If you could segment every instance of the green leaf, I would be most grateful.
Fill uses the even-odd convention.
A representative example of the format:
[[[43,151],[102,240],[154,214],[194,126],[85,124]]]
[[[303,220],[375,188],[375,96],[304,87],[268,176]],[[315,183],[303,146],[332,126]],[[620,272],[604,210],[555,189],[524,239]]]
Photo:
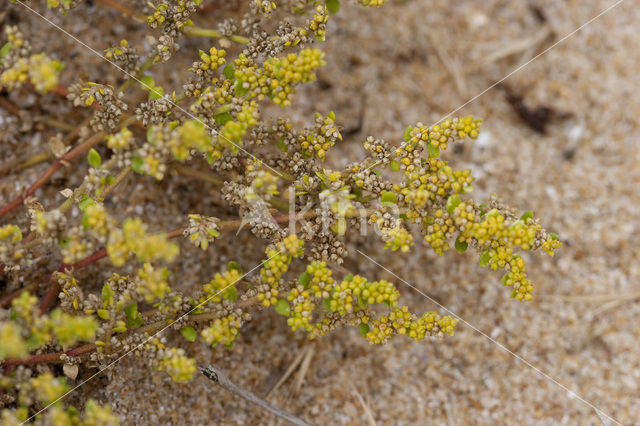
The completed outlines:
[[[392,171],[398,171],[402,168],[401,167],[400,163],[396,160],[391,160],[390,163],[390,167]]]
[[[235,302],[237,300],[238,294],[237,289],[234,285],[230,285],[232,286],[227,287],[224,292],[223,297],[231,302]]]
[[[216,124],[221,126],[233,119],[232,115],[228,112],[223,112],[213,116],[214,120],[215,120]]]
[[[427,150],[430,158],[435,158],[439,157],[440,153],[440,149],[438,147],[434,147],[432,144],[428,143],[427,146]]]
[[[446,205],[446,209],[449,214],[452,214],[456,208],[461,202],[461,200],[458,194],[455,194],[448,198]]]
[[[330,111],[327,116],[327,117],[333,121],[335,121],[336,120],[336,116],[334,111]],[[339,0],[336,0],[337,3],[339,3]]]
[[[137,308],[137,303],[133,303],[125,307],[124,310],[126,318],[126,322],[127,328],[132,329],[139,328],[142,324],[142,318]]]
[[[197,337],[197,333],[195,329],[193,327],[189,326],[184,326],[180,331],[180,332],[185,339],[191,342],[195,341]]]
[[[501,279],[501,283],[506,286],[507,284],[508,286],[507,280],[508,282],[509,276],[511,274],[507,273],[503,275]]]
[[[275,305],[274,304],[274,308],[278,314],[285,316],[288,316],[290,312],[290,308],[289,304],[286,300],[282,299],[278,299]]]
[[[242,269],[238,262],[233,261],[229,261],[227,264],[226,269],[227,271],[236,270],[241,274],[242,274]]]
[[[102,160],[99,153],[94,149],[93,148],[89,151],[88,156],[88,162],[92,168],[98,168],[101,164]]]
[[[102,288],[101,295],[101,297],[106,306],[108,306],[112,304],[114,295],[114,292],[109,284],[110,283],[105,283]]]
[[[553,241],[554,239],[554,241],[559,239],[559,236],[555,233],[551,233],[553,232],[549,233],[550,236]]]
[[[89,219],[90,218],[86,215],[88,214],[83,214],[81,218],[81,223],[84,229],[87,230],[90,228]]]
[[[240,80],[236,80],[236,81],[234,85],[234,90],[236,94],[236,95],[241,96],[245,95],[248,91],[248,89],[243,87],[243,85],[244,81]]]
[[[59,248],[65,249],[68,245],[70,240],[69,238],[63,238],[58,241]]]
[[[147,91],[154,87],[155,83],[153,77],[149,75],[145,75],[140,78],[139,81],[141,88]]]
[[[330,299],[323,299],[322,302],[323,307],[328,311],[330,312],[334,312],[336,310],[331,308]]]
[[[155,145],[155,140],[154,142],[153,137],[155,130],[155,126],[150,126],[147,130],[146,134],[146,138],[148,142],[154,145]]]
[[[460,237],[457,237],[454,244],[456,250],[460,253],[464,253],[467,249],[468,247],[468,243],[466,242],[460,241]]]
[[[366,324],[364,323],[360,323],[358,327],[359,333],[364,337],[366,337],[367,333],[370,331],[370,327]]]
[[[298,283],[304,287],[305,288],[307,288],[311,280],[311,276],[309,272],[305,271],[298,277]]]
[[[409,142],[411,138],[411,131],[413,130],[413,126],[408,126],[404,131],[403,138],[404,142]]]
[[[85,212],[87,208],[91,205],[95,204],[95,202],[90,196],[86,194],[82,194],[79,201],[78,205],[81,211]]]
[[[223,73],[226,78],[230,80],[233,80],[235,77],[235,72],[233,64],[227,64],[223,69]]]
[[[164,89],[160,86],[153,86],[149,91],[149,98],[152,99],[156,100],[164,96]]]
[[[142,174],[143,172],[143,160],[141,157],[133,156],[135,157],[131,157],[131,169],[137,173]]]
[[[12,48],[11,44],[7,42],[0,49],[0,60],[4,59],[4,58]]]
[[[284,143],[284,138],[280,138],[277,142],[277,147],[283,152],[287,152],[288,150],[288,145]]]
[[[382,204],[388,203],[391,204],[396,204],[397,202],[397,197],[396,193],[390,191],[386,191],[381,194],[381,196],[380,200]]]
[[[334,14],[338,12],[340,8],[340,4],[339,0],[326,0],[326,6],[329,13]]]
[[[521,215],[520,220],[523,220],[525,224],[526,224],[529,218],[533,219],[533,212],[531,211],[526,211]]]
[[[106,320],[110,319],[110,315],[107,309],[98,309],[96,312],[99,317],[104,320]]]
[[[342,279],[347,282],[351,282],[352,281],[354,276],[352,275],[354,274],[349,274],[347,275]]]
[[[490,258],[489,251],[487,250],[480,255],[479,260],[479,265],[482,267],[488,266]]]

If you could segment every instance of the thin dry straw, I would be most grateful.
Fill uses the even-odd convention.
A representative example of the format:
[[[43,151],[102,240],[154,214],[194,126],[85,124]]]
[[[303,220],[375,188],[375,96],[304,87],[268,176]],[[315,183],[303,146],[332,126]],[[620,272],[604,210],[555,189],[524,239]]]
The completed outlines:
[[[211,364],[208,368],[200,368],[200,370],[205,376],[216,383],[224,389],[234,394],[243,398],[248,401],[297,426],[311,426],[311,424],[287,412],[272,405],[267,401],[248,391],[241,388],[230,380],[219,368]]]

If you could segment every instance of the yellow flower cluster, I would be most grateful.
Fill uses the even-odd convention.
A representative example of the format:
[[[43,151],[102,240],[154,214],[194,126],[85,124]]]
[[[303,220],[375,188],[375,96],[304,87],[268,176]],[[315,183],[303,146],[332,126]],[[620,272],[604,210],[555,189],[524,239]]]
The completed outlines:
[[[204,303],[206,301],[213,303],[219,303],[223,298],[234,301],[237,293],[235,285],[241,280],[241,275],[237,269],[230,269],[222,274],[216,273],[213,279],[202,287],[205,293],[200,299],[200,303]]]
[[[306,37],[310,33],[314,34],[315,39],[319,41],[324,41],[326,36],[326,24],[328,20],[329,16],[326,5],[318,5],[313,16],[307,23],[306,28],[299,28],[299,37]]]
[[[122,230],[118,229],[114,229],[110,232],[107,247],[107,252],[112,262],[116,266],[121,266],[125,263],[129,256],[130,252],[135,253],[140,261],[145,262],[151,261],[157,259],[162,259],[168,262],[172,262],[177,255],[179,250],[177,245],[168,241],[165,234],[156,234],[148,235],[146,226],[139,218],[133,219],[128,218],[124,221]]]
[[[150,27],[155,28],[159,25],[161,25],[166,21],[166,16],[169,6],[165,3],[161,3],[155,7],[155,11],[151,15],[147,16],[147,22]]]
[[[89,228],[93,229],[97,233],[100,235],[107,235],[109,231],[112,227],[115,221],[108,215],[103,205],[98,203],[95,203],[88,206],[85,211],[85,222]]]
[[[365,337],[372,344],[377,344],[386,343],[390,336],[394,334],[407,335],[417,341],[421,340],[428,336],[442,337],[445,333],[453,336],[458,320],[449,316],[441,316],[434,312],[426,312],[422,317],[418,318],[408,310],[407,306],[401,307],[396,307],[391,313],[382,316],[369,324],[370,328]]]
[[[39,300],[28,292],[24,292],[12,301],[13,320],[0,322],[0,359],[16,356],[21,357],[28,355],[29,350],[37,348],[49,342],[55,337],[60,345],[69,346],[79,341],[91,341],[94,337],[98,326],[94,319],[88,316],[73,316],[56,309],[49,315],[41,315],[37,304]]]
[[[322,298],[328,298],[335,282],[332,276],[332,271],[327,266],[326,262],[322,261],[313,261],[307,266],[306,271],[311,278],[309,284],[309,289],[312,296],[319,299]]]
[[[295,92],[295,85],[314,81],[316,77],[315,70],[319,67],[325,64],[322,51],[318,49],[303,49],[297,54],[292,53],[283,58],[274,57],[269,59],[263,64],[264,74],[270,81],[267,94],[275,103],[284,107],[290,105],[292,97]]]
[[[214,217],[205,217],[195,214],[189,214],[189,225],[182,234],[189,239],[196,247],[200,247],[202,250],[206,250],[210,242],[212,242],[220,235],[218,225],[219,219]]]
[[[509,266],[509,272],[503,276],[502,281],[504,285],[514,287],[510,296],[523,301],[532,299],[533,286],[530,280],[527,278],[525,270],[525,262],[519,255],[512,255],[508,262]]]
[[[193,149],[203,153],[207,153],[212,145],[212,140],[207,130],[202,122],[198,120],[187,120],[179,126],[173,131],[168,143],[172,153],[178,161],[184,161],[190,158],[190,152]]]
[[[338,285],[333,290],[331,296],[326,303],[330,311],[337,312],[341,315],[354,311],[362,310],[368,305],[372,305],[378,303],[382,303],[391,307],[396,306],[400,294],[393,284],[385,280],[370,282],[365,278],[357,275],[352,277],[347,277]]]
[[[226,63],[226,51],[222,49],[216,49],[215,47],[211,47],[208,54],[204,51],[200,51],[199,54],[202,62],[201,62],[196,66],[203,71],[215,70]]]
[[[359,0],[359,3],[363,6],[378,7],[383,5],[388,0]]]
[[[293,308],[287,321],[287,323],[293,331],[301,329],[311,333],[314,329],[314,327],[311,323],[313,312],[317,305],[312,301],[310,292],[308,290],[304,290],[302,286],[297,286],[300,288],[295,288],[290,291],[287,297],[288,300],[293,302]]]
[[[55,377],[50,373],[47,372],[36,377],[30,380],[30,386],[34,391],[37,399],[44,404],[48,404],[56,400],[69,390],[64,378],[60,377]]]
[[[267,293],[258,293],[258,300],[265,306],[271,306],[277,302],[278,289],[282,275],[288,270],[289,265],[294,257],[300,257],[303,253],[303,241],[298,239],[297,235],[290,235],[284,240],[277,243],[275,247],[269,247],[266,251],[267,259],[263,261],[263,267],[261,270],[261,278],[264,283],[268,284],[270,288]],[[291,249],[297,247],[295,253],[291,254]]]
[[[109,405],[102,406],[90,399],[85,405],[85,408],[83,422],[83,426],[117,426],[120,424],[120,420],[118,416],[113,414]]]
[[[162,371],[166,371],[175,382],[185,382],[193,379],[193,376],[197,369],[195,360],[186,356],[185,351],[181,348],[165,348],[163,352],[163,357],[158,362],[158,368]]]
[[[242,145],[242,140],[248,129],[257,125],[258,123],[258,107],[256,101],[247,101],[242,104],[241,111],[236,114],[236,120],[228,120],[222,127],[219,133],[218,139],[218,143],[221,147],[226,148],[233,153],[237,153],[239,149],[238,145]]]
[[[398,226],[392,229],[388,228],[383,228],[381,231],[383,235],[383,239],[385,243],[384,249],[390,249],[393,251],[397,251],[399,249],[403,252],[408,252],[413,244],[413,237],[408,230],[401,226]]]
[[[4,87],[11,90],[19,86],[28,81],[32,84],[38,92],[44,94],[54,89],[58,86],[58,75],[63,67],[62,63],[50,58],[44,53],[30,55],[30,58],[18,58],[15,63],[0,74],[0,86]]]
[[[88,316],[73,316],[62,312],[56,308],[50,315],[49,324],[53,333],[59,341],[61,345],[66,346],[72,345],[79,341],[89,341],[94,338],[98,325],[92,317]]]
[[[249,172],[252,176],[251,184],[245,196],[245,200],[252,200],[257,198],[261,198],[265,200],[268,200],[279,193],[277,184],[280,178],[267,170],[260,170],[253,173]],[[246,169],[255,168],[253,164],[249,164]]]
[[[235,315],[231,314],[230,315],[216,319],[209,324],[209,327],[203,329],[201,333],[202,339],[210,345],[215,346],[221,344],[228,346],[232,345],[237,336],[242,323]]]
[[[312,155],[314,152],[318,159],[323,160],[328,150],[334,145],[337,140],[343,140],[338,128],[335,123],[336,118],[335,113],[331,111],[325,118],[317,112],[315,116],[315,131],[300,133],[299,140],[303,155]]]
[[[6,239],[10,240],[10,242],[14,244],[22,241],[22,234],[20,228],[15,225],[10,224],[0,227],[0,240],[4,240]]]
[[[137,285],[137,291],[146,301],[150,303],[158,299],[162,299],[165,295],[169,293],[171,289],[166,281],[169,275],[169,270],[165,267],[158,269],[154,269],[150,263],[145,263],[142,269],[139,269],[137,274],[138,278]]]
[[[524,260],[520,256],[513,253],[513,248],[518,247],[524,250],[531,250],[540,246],[548,254],[553,255],[553,250],[561,246],[560,242],[550,236],[546,236],[544,240],[539,239],[539,235],[547,235],[542,229],[540,225],[527,214],[520,219],[510,223],[498,210],[494,209],[484,214],[483,220],[479,221],[473,207],[469,203],[461,202],[452,211],[456,226],[460,229],[458,240],[465,243],[475,240],[479,247],[486,248],[480,258],[481,266],[489,265],[493,270],[504,269],[508,271],[502,279],[503,284],[513,287],[511,296],[519,300],[532,300],[533,285],[526,275]]]
[[[304,245],[304,241],[298,239],[297,235],[293,234],[286,237],[282,240],[282,245],[286,253],[294,257],[300,257],[303,253]]]
[[[424,221],[424,226],[423,228],[426,234],[424,239],[433,249],[436,253],[441,255],[450,248],[448,240],[452,236],[456,229],[454,225],[454,220],[445,212],[441,209],[437,209],[434,214],[434,217],[427,217]]]
[[[114,134],[106,136],[107,146],[111,149],[115,151],[126,151],[130,147],[133,140],[133,134],[129,129],[125,127],[118,132]]]
[[[21,327],[17,324],[11,321],[0,322],[0,361],[1,361],[7,358],[21,358],[28,355],[28,346],[21,333]]]
[[[541,245],[541,249],[546,252],[549,256],[554,256],[554,250],[562,245],[562,243],[556,238],[549,236],[543,241]]]

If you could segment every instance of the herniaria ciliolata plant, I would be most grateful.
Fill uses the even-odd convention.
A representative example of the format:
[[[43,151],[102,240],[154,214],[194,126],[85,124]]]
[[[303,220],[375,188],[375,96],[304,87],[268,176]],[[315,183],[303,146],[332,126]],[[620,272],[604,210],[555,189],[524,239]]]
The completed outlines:
[[[63,91],[75,108],[88,108],[92,115],[79,131],[83,141],[55,164],[85,153],[90,167],[80,187],[66,191],[67,201],[48,212],[31,196],[39,184],[0,210],[0,269],[22,283],[14,292],[5,291],[0,312],[0,389],[3,425],[20,422],[55,401],[39,421],[96,424],[118,423],[110,409],[89,401],[82,414],[58,400],[69,388],[65,378],[28,367],[63,362],[65,376],[74,379],[79,366],[102,367],[131,350],[177,381],[192,380],[197,364],[179,347],[166,347],[166,338],[154,335],[168,325],[187,339],[231,347],[253,310],[271,307],[285,318],[290,328],[315,339],[343,326],[355,326],[371,344],[385,343],[397,333],[416,340],[453,335],[458,319],[435,312],[415,313],[402,304],[396,283],[339,272],[350,247],[345,242],[348,233],[374,229],[386,250],[410,251],[418,234],[439,255],[450,249],[477,251],[480,265],[503,271],[502,281],[516,300],[530,301],[534,289],[518,251],[540,249],[550,255],[561,245],[556,235],[545,231],[530,212],[519,214],[493,197],[485,203],[471,199],[471,170],[455,170],[440,156],[450,145],[478,137],[482,120],[469,116],[450,118],[430,127],[419,123],[406,128],[401,143],[393,144],[369,135],[363,142],[368,157],[335,171],[323,164],[327,151],[343,140],[333,112],[317,113],[312,127],[297,129],[286,118],[264,118],[260,108],[268,103],[289,107],[298,85],[315,81],[317,69],[324,64],[323,52],[314,45],[324,40],[329,13],[338,11],[338,0],[252,1],[242,17],[221,20],[218,30],[196,28],[190,18],[197,15],[201,0],[136,3],[153,33],[144,49],[128,39],[104,48],[104,56],[119,68],[125,81],[118,89],[99,82],[78,82]],[[103,202],[127,175],[136,174],[138,179],[170,179],[167,172],[172,165],[192,162],[206,160],[224,200],[238,212],[238,220],[221,220],[208,211],[195,212],[183,218],[184,228],[163,233],[136,216],[120,220]],[[244,225],[268,244],[258,274],[246,275],[235,261],[189,293],[172,289],[171,263],[180,255],[176,237],[214,254],[219,235]],[[35,53],[18,26],[4,26],[5,45],[0,49],[0,85],[7,91],[61,92],[57,79],[64,65],[44,52]],[[185,34],[218,38],[217,45],[197,54],[182,86],[169,93],[146,72],[154,63],[170,61]],[[37,260],[38,246],[60,251],[64,266],[51,275],[45,297],[38,297],[37,286],[27,286],[29,272]],[[73,276],[75,270],[106,257],[102,268],[113,271],[97,292]],[[8,215],[24,203],[31,223],[28,230],[6,221]],[[148,99],[128,109],[124,93],[135,87],[148,91]],[[77,4],[70,0],[48,0],[47,6],[67,12]],[[119,269],[137,263],[135,274],[123,275]],[[385,1],[359,0],[365,6],[379,6]],[[75,208],[81,212],[77,221],[69,212]]]

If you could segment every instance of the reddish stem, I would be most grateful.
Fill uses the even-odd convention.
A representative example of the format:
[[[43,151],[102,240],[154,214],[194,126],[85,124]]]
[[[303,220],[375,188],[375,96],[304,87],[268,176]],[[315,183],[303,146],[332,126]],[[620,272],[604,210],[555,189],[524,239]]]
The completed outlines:
[[[53,174],[61,168],[62,168],[65,162],[71,160],[87,150],[100,141],[107,133],[103,131],[94,135],[79,145],[57,160],[22,194],[1,209],[0,210],[0,218],[22,204],[26,198],[32,195],[39,188],[50,179]]]
[[[44,363],[60,363],[64,362],[59,358],[64,354],[65,354],[71,357],[75,357],[94,351],[98,347],[94,344],[87,344],[65,352],[51,353],[35,355],[25,359],[11,358],[7,359],[0,364],[6,367],[21,365],[28,365]]]
[[[66,270],[76,270],[95,262],[107,256],[106,249],[101,249],[86,258],[71,265],[63,264],[56,272],[63,272]],[[40,305],[40,310],[41,314],[44,314],[57,298],[59,291],[59,283],[56,281],[51,284]],[[45,280],[50,282],[54,275],[54,274],[52,274]]]

